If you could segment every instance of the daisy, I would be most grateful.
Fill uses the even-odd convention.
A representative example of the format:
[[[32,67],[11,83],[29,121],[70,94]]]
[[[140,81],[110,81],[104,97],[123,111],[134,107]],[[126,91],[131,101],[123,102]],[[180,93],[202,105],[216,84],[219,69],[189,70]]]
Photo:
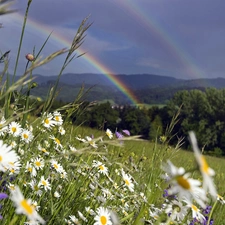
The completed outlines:
[[[132,192],[134,191],[134,185],[132,181],[132,177],[131,176],[127,174],[122,170],[122,176],[125,183],[125,186],[129,188],[128,189]]]
[[[19,136],[22,130],[21,125],[16,122],[14,122],[14,121],[10,123],[8,128],[8,132],[14,136],[16,137]]]
[[[32,182],[28,183],[31,187],[32,189],[35,193],[36,194],[40,196],[42,195],[42,191],[39,186],[39,184],[37,184],[35,180],[31,180],[31,181]]]
[[[106,135],[110,138],[108,139],[111,139],[113,138],[113,134],[110,129],[107,129],[106,131]]]
[[[69,216],[69,217],[71,221],[72,222],[77,225],[80,225],[80,223],[78,219],[79,218],[77,218],[73,215]]]
[[[12,167],[12,163],[14,163],[18,161],[19,161],[19,157],[14,150],[13,151],[11,146],[7,146],[5,143],[4,145],[2,140],[0,140],[0,171],[1,171],[5,172],[7,169]]]
[[[49,182],[48,179],[45,179],[44,176],[41,176],[41,179],[38,185],[41,186],[43,186],[45,190],[45,191],[50,190],[51,190],[51,187]]]
[[[55,191],[54,194],[55,199],[56,198],[60,198],[60,196],[59,192]]]
[[[225,200],[224,199],[221,195],[217,194],[217,200],[221,202],[221,204],[225,204]]]
[[[169,160],[167,163],[168,164],[163,167],[164,171],[166,171],[169,177],[169,181],[171,182],[171,186],[168,190],[168,194],[171,195],[177,194],[179,199],[181,200],[186,199],[190,202],[192,202],[193,198],[202,208],[205,208],[205,203],[203,202],[207,201],[207,199],[205,190],[200,187],[201,186],[201,182],[197,180],[188,177],[191,174],[187,173],[185,175],[185,171],[184,168],[180,167],[180,168],[175,167]]]
[[[34,177],[38,174],[37,173],[36,168],[29,162],[27,161],[25,169],[26,169],[25,172],[29,172],[33,178]]]
[[[29,220],[39,222],[42,224],[45,224],[45,222],[42,217],[38,214],[34,207],[33,205],[32,207],[32,202],[30,199],[26,200],[20,190],[18,186],[16,186],[14,191],[11,191],[11,199],[14,203],[16,207],[16,213],[21,214],[23,214],[27,216]]]
[[[180,201],[176,200],[172,200],[171,203],[166,206],[166,207],[165,211],[168,215],[169,213],[172,220],[183,221],[183,220],[187,214],[188,208],[188,207],[183,205]]]
[[[32,141],[33,137],[33,135],[31,131],[24,129],[23,129],[20,135],[21,135],[21,139],[25,142],[28,143]]]
[[[88,221],[86,217],[79,211],[78,210],[78,214],[81,219],[85,222],[87,222]]]
[[[201,153],[199,149],[197,144],[197,140],[195,135],[194,132],[189,132],[190,141],[192,145],[193,151],[194,149],[194,154],[199,167],[201,173],[203,177],[203,187],[206,192],[209,191],[209,192],[214,199],[216,199],[217,193],[215,185],[212,178],[215,174],[214,170],[209,167],[205,158]]]
[[[104,164],[98,161],[93,160],[93,165],[92,163],[93,167],[94,167],[98,168],[100,173],[105,174],[103,175],[108,175],[108,170],[107,166],[106,168]]]
[[[186,202],[188,207],[191,208],[192,212],[192,215],[193,219],[197,219],[197,221],[203,223],[206,219],[201,213],[199,209],[194,205],[188,201],[183,201]]]
[[[53,118],[55,121],[56,125],[61,126],[63,123],[63,121],[61,113],[57,111],[53,112]]]
[[[34,163],[33,164],[37,170],[42,169],[43,169],[44,165],[44,160],[41,158],[35,158],[37,159],[32,159],[30,160]]]
[[[4,135],[7,131],[8,130],[8,126],[5,125],[6,121],[4,117],[2,117],[0,123],[0,136],[4,136]]]
[[[86,136],[86,138],[90,145],[95,148],[99,148],[98,147],[95,142],[96,141],[92,141],[94,140],[90,137],[88,136]]]
[[[51,165],[56,171],[60,173],[63,172],[63,168],[57,161],[53,159],[52,161],[51,159]]]
[[[62,135],[66,134],[65,133],[65,130],[61,125],[58,129],[58,132]]]
[[[62,147],[60,140],[57,138],[53,136],[55,135],[50,135],[50,137],[54,142],[55,143],[57,148],[60,147]]]
[[[96,210],[97,214],[94,219],[96,222],[95,221],[94,225],[112,225],[112,223],[110,217],[110,211],[108,209],[101,207],[100,207]]]
[[[44,118],[42,122],[43,126],[49,129],[50,129],[56,125],[56,121],[52,119],[54,118],[53,117],[51,113],[48,114],[44,113]]]
[[[14,174],[18,174],[20,170],[21,166],[20,162],[16,161],[18,162],[9,162],[9,168],[7,169],[11,172],[9,173],[10,175]]]

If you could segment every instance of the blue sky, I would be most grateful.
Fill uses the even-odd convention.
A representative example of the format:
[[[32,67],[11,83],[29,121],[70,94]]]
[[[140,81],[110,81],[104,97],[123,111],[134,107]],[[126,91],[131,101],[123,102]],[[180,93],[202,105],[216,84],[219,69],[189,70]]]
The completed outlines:
[[[28,21],[31,20],[43,25],[53,31],[53,33],[63,35],[66,39],[71,40],[83,18],[90,15],[89,21],[94,23],[89,29],[81,50],[86,52],[115,74],[141,74],[146,73],[170,76],[187,79],[206,77],[225,77],[225,41],[225,0],[166,0],[82,0],[78,1],[70,0],[33,0],[30,7]],[[15,14],[5,15],[0,17],[0,22],[3,23],[4,28],[0,29],[1,36],[0,49],[2,53],[11,49],[9,72],[13,71],[18,46],[22,23],[23,21]],[[18,74],[22,74],[24,70],[26,62],[24,55],[32,51],[34,46],[38,49],[46,38],[46,34],[37,29],[27,26],[23,44],[21,52],[21,56],[18,69]],[[84,58],[80,58],[73,61],[64,72],[81,73],[101,73]],[[57,75],[64,58],[60,57],[54,61],[34,72],[44,75]],[[65,47],[62,43],[58,42],[51,38],[42,54],[42,58],[46,56],[50,53]],[[26,7],[27,1],[23,0],[17,0],[12,7],[18,10],[19,15],[23,15]]]

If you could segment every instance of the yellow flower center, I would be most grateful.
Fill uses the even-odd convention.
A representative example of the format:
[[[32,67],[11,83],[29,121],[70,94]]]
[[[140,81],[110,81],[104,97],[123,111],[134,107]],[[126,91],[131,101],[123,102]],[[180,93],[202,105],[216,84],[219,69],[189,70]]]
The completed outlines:
[[[42,184],[45,186],[47,186],[47,182],[43,180],[42,179]]]
[[[21,205],[25,210],[28,214],[32,214],[34,209],[31,205],[29,205],[27,201],[25,199],[20,202]]]
[[[202,164],[201,169],[204,173],[208,174],[209,172],[209,167],[204,156],[201,156],[201,160]]]
[[[58,165],[57,164],[53,164],[54,168],[57,169],[58,169]]]
[[[104,170],[104,166],[102,165],[100,165],[99,168],[100,170]]]
[[[50,123],[49,119],[45,119],[45,123],[48,124]]]
[[[100,219],[100,221],[102,225],[106,225],[107,223],[107,218],[105,216],[101,216]]]
[[[198,208],[194,205],[192,205],[191,208],[195,211],[197,212],[198,210]]]
[[[0,163],[3,159],[1,155],[0,154]]]
[[[59,139],[55,138],[55,142],[59,145],[60,145],[60,143]]]
[[[186,189],[190,189],[191,188],[190,184],[187,179],[186,179],[182,176],[178,176],[176,179],[178,184],[183,188]]]
[[[17,128],[16,127],[12,127],[11,129],[14,134],[17,130]]]
[[[125,179],[125,183],[128,187],[130,184],[129,180]]]
[[[23,134],[23,137],[26,139],[28,139],[28,135],[27,134]]]
[[[36,166],[40,167],[41,166],[41,162],[40,161],[36,161],[35,164]]]
[[[44,153],[48,151],[44,148],[42,148],[42,150]]]
[[[59,121],[59,116],[55,116],[55,120],[58,121]]]
[[[32,167],[29,167],[28,170],[30,172],[32,172]]]

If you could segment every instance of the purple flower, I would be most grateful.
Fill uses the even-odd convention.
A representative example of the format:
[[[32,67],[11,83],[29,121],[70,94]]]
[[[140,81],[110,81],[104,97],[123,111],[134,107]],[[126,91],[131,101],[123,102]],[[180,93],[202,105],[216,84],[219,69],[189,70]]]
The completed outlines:
[[[122,137],[124,136],[120,133],[116,131],[115,134],[118,139],[124,138]]]
[[[163,196],[164,198],[169,196],[167,188],[166,190],[165,188]]]
[[[211,210],[212,206],[208,206],[203,210],[203,214],[209,214]]]
[[[4,199],[8,197],[8,195],[4,193],[0,193],[0,199]]]
[[[122,130],[123,133],[129,136],[130,136],[130,132],[127,130]]]

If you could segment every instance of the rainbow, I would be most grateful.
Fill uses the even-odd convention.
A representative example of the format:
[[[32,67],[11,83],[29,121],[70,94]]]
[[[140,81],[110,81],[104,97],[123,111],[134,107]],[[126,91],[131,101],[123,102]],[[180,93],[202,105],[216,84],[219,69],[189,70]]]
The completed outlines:
[[[194,79],[197,77],[199,78],[203,78],[205,74],[195,63],[193,58],[185,51],[183,49],[176,40],[171,37],[168,32],[165,31],[162,27],[150,14],[148,15],[146,14],[144,9],[141,8],[135,0],[122,0],[115,3],[112,1],[111,3],[115,5],[115,7],[119,7],[123,9],[125,13],[129,14],[127,15],[132,15],[132,18],[135,18],[138,23],[148,32],[156,36],[164,48],[168,49],[171,54],[179,60],[185,68],[187,71],[189,78]]]
[[[105,66],[97,57],[92,55],[88,53],[84,53],[86,54],[81,57],[83,58],[92,66],[96,69],[102,74],[106,77],[130,100],[131,104],[137,105],[141,102],[138,99],[130,89],[117,77],[113,71]],[[69,48],[71,45],[72,41],[70,40],[66,37],[59,33],[52,31],[52,28],[51,28],[32,19],[28,17],[27,24],[28,28],[37,32],[37,31],[43,35],[47,36],[52,32],[50,39],[55,41],[61,45],[62,45]],[[17,19],[22,21],[24,17],[24,16],[18,13],[13,14]],[[82,48],[78,48],[80,49],[76,50],[78,54],[83,54],[85,51],[82,50]]]

